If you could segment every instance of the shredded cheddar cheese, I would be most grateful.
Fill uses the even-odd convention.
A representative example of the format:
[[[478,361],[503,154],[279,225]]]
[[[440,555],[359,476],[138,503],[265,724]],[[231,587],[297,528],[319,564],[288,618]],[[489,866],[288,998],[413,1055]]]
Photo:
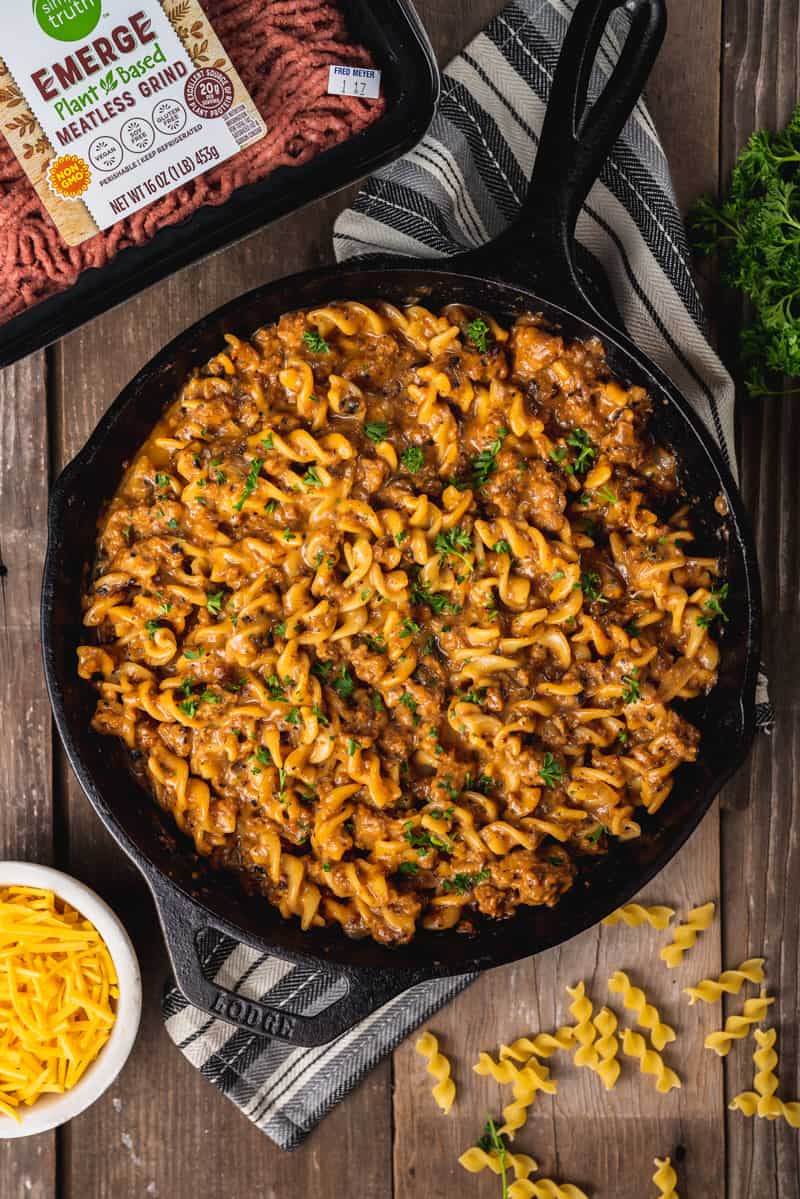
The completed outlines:
[[[0,1112],[19,1120],[18,1107],[32,1104],[45,1093],[64,1093],[76,1084],[107,1041],[114,1023],[118,982],[112,958],[97,929],[77,911],[48,890],[17,886],[0,888]]]

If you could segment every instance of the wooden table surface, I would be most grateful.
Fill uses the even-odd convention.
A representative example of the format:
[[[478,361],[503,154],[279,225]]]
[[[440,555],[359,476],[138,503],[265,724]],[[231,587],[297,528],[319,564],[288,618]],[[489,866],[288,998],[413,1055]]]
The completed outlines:
[[[800,1096],[798,959],[800,855],[800,802],[794,772],[800,765],[800,470],[800,410],[791,398],[739,402],[742,487],[758,533],[766,617],[764,652],[779,720],[773,737],[760,736],[749,760],[677,858],[647,890],[647,898],[680,908],[715,898],[720,916],[679,972],[663,971],[655,955],[664,934],[597,929],[537,958],[488,973],[433,1021],[462,1084],[457,1107],[447,1120],[437,1114],[411,1043],[400,1046],[292,1155],[280,1152],[187,1064],[166,1038],[158,1008],[166,961],[149,896],[138,876],[104,831],[66,768],[54,738],[40,665],[38,613],[48,482],[78,450],[117,391],[166,341],[207,311],[263,281],[331,260],[331,222],[348,197],[340,194],[172,279],[0,376],[0,584],[0,856],[54,863],[94,885],[123,917],[136,943],[144,973],[144,1017],[136,1049],[118,1081],[95,1106],[57,1133],[0,1145],[0,1199],[202,1199],[352,1194],[367,1199],[499,1196],[499,1179],[464,1175],[455,1159],[477,1136],[488,1111],[499,1111],[499,1087],[469,1070],[479,1049],[531,1031],[553,1028],[565,1015],[564,986],[582,978],[601,996],[610,970],[628,967],[646,984],[681,1035],[671,1056],[684,1079],[684,1088],[663,1097],[631,1070],[609,1096],[594,1075],[559,1062],[560,1095],[540,1099],[515,1147],[533,1152],[551,1177],[580,1184],[595,1199],[636,1199],[654,1194],[652,1157],[670,1153],[679,1161],[681,1199],[796,1199],[800,1194],[800,1132],[726,1111],[731,1096],[752,1084],[751,1046],[743,1044],[724,1061],[700,1049],[702,1035],[719,1023],[719,1007],[685,1007],[678,987],[764,952],[779,1034],[782,1094]],[[753,128],[785,121],[798,97],[799,0],[669,0],[670,32],[649,89],[649,103],[669,155],[681,206],[726,178],[738,150]],[[498,0],[418,0],[442,62],[502,6]],[[738,301],[708,284],[707,294],[724,355],[731,362],[741,311]]]

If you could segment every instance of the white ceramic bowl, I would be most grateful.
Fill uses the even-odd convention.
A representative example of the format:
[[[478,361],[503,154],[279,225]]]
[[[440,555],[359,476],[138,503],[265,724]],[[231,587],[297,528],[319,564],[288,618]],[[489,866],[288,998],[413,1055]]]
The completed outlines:
[[[107,945],[118,975],[119,995],[116,1018],[109,1040],[75,1086],[64,1093],[43,1095],[29,1107],[22,1105],[18,1110],[20,1123],[0,1113],[0,1139],[13,1139],[47,1131],[65,1123],[90,1106],[113,1082],[126,1062],[135,1041],[140,1021],[142,999],[140,971],[136,954],[125,929],[118,917],[98,895],[78,880],[52,868],[26,862],[0,861],[0,886],[18,885],[49,889],[76,909],[94,925]]]

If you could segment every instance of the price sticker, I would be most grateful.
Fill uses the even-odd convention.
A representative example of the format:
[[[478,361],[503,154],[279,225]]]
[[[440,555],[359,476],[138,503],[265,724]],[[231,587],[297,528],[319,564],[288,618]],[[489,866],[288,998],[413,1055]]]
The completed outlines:
[[[366,99],[376,99],[380,97],[381,79],[381,70],[341,65],[334,65],[329,68],[328,94],[342,95]]]

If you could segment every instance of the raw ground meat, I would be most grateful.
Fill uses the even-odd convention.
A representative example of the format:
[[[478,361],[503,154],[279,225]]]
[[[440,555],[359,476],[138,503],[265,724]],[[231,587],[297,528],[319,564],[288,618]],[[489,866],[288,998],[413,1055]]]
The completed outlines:
[[[102,267],[127,247],[147,243],[159,229],[181,222],[203,205],[222,205],[235,189],[263,178],[280,166],[303,164],[322,151],[349,139],[382,116],[385,101],[327,95],[329,65],[375,66],[369,52],[351,42],[342,14],[334,0],[204,0],[203,7],[269,128],[264,138],[234,157],[76,247],[67,247],[4,137],[0,133],[0,322],[67,288],[89,267]]]

